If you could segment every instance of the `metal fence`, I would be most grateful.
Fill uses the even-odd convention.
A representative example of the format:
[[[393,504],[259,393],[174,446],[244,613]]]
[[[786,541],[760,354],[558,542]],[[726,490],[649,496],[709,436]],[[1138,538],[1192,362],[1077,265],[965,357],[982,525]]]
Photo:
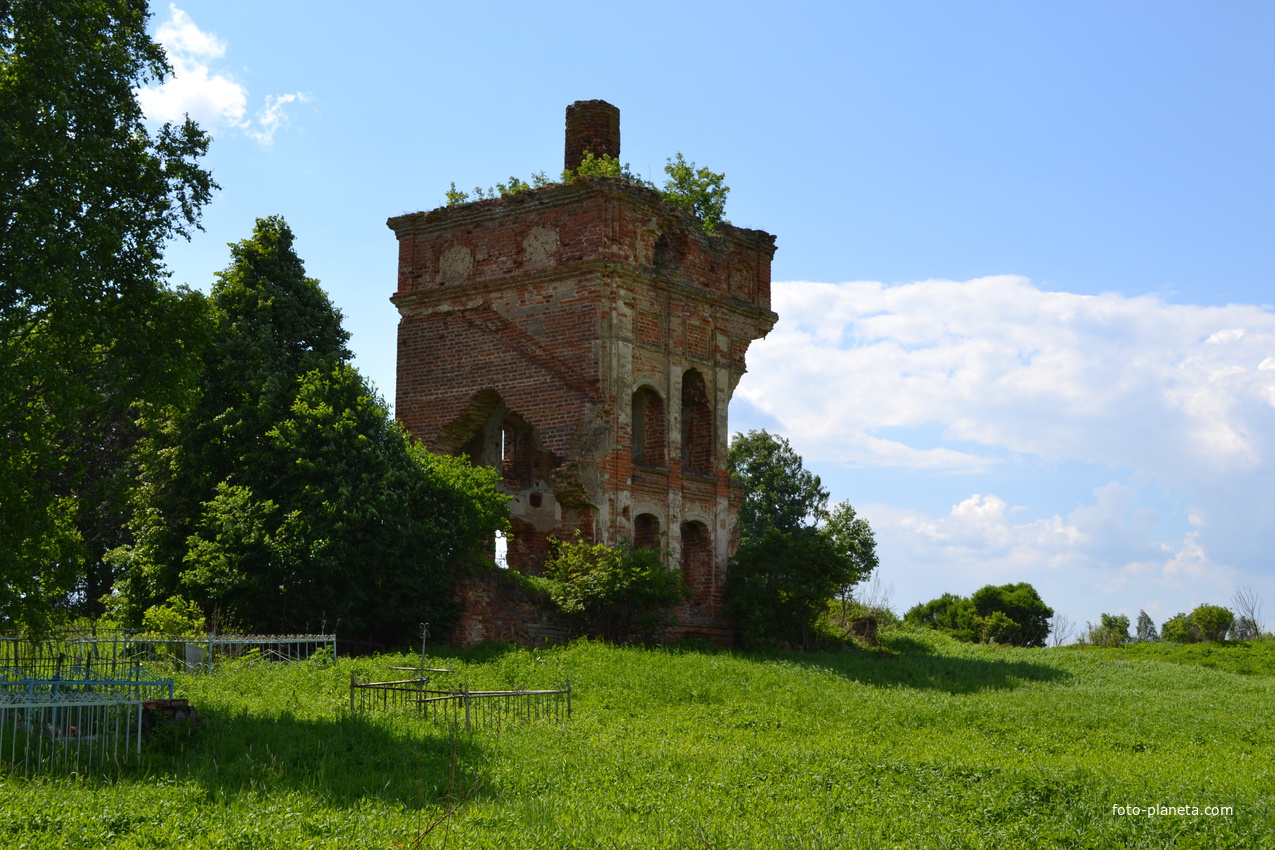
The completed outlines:
[[[142,736],[142,700],[118,693],[67,690],[36,692],[0,689],[0,773],[33,773],[58,770],[86,771],[127,762],[139,756]]]
[[[174,680],[127,653],[127,643],[89,636],[60,636],[37,640],[21,638],[0,637],[0,696],[16,699],[40,697],[55,701],[61,696],[80,697],[92,695],[136,701],[154,698],[172,698],[174,689]]]
[[[187,669],[207,669],[218,663],[251,659],[287,663],[309,660],[320,653],[334,661],[337,656],[337,635],[297,634],[293,635],[212,635],[174,639],[145,638],[146,651],[159,655],[175,656],[180,650]]]
[[[91,678],[107,680],[134,680],[159,678],[158,674],[145,668],[144,660],[134,652],[131,639],[125,634],[97,635],[86,633],[53,636],[39,639],[20,637],[0,637],[0,681],[8,679],[41,679],[45,680]]]
[[[86,671],[103,679],[157,678],[154,669],[194,671],[211,668],[215,663],[253,658],[275,662],[291,662],[307,660],[321,653],[335,661],[337,650],[336,635],[209,635],[170,637],[140,634],[127,631],[101,631],[62,635],[36,640],[0,636],[0,671],[16,671],[26,678],[53,679],[61,677],[67,669]]]
[[[571,687],[569,679],[560,690],[539,690],[472,691],[463,683],[451,689],[431,689],[427,678],[377,682],[360,682],[356,674],[352,674],[350,686],[350,707],[352,712],[367,712],[375,710],[394,710],[407,711],[438,724],[454,728],[499,730],[506,725],[544,720],[558,721],[571,716]]]

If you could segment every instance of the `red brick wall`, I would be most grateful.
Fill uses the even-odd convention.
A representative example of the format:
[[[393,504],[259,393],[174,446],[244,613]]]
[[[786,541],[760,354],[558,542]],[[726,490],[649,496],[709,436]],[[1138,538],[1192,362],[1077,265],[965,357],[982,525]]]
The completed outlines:
[[[620,114],[618,108],[602,100],[578,101],[567,107],[564,160],[564,168],[574,170],[578,168],[586,151],[591,152],[599,159],[605,155],[617,160],[620,153]]]
[[[459,452],[487,428],[509,425],[516,443],[503,483],[513,500],[509,565],[531,573],[541,569],[551,536],[568,537],[578,528],[586,538],[613,543],[637,533],[637,516],[647,514],[641,534],[649,537],[651,518],[669,533],[660,540],[677,554],[689,545],[688,577],[694,580],[695,597],[681,610],[673,635],[693,634],[721,640],[730,634],[721,606],[729,538],[738,501],[725,472],[726,400],[743,367],[747,344],[767,332],[776,318],[769,310],[769,266],[775,240],[769,234],[725,226],[711,237],[686,212],[667,206],[653,191],[603,177],[390,219],[400,244],[396,303],[400,311],[396,413],[412,433],[436,450]],[[456,641],[530,639],[527,604],[474,579],[460,593],[466,611]],[[641,386],[652,387],[662,404],[635,429],[634,397]],[[635,464],[633,434],[647,438],[640,450]]]

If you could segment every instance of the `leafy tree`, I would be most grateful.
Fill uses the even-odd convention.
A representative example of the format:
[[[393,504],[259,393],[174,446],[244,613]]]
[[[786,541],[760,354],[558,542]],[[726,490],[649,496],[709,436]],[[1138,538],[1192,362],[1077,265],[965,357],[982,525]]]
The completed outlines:
[[[726,589],[727,609],[735,619],[741,642],[746,646],[762,646],[784,643],[805,648],[812,648],[816,639],[814,627],[820,614],[849,578],[849,564],[816,527],[804,527],[788,533],[772,528],[742,544],[731,563]]]
[[[1048,636],[1053,610],[1042,601],[1034,588],[1028,582],[997,586],[987,585],[967,598],[948,593],[927,603],[918,603],[905,614],[905,622],[926,626],[949,634],[958,639],[973,642],[990,642],[1020,646],[1043,647]]]
[[[1155,625],[1145,610],[1140,610],[1137,621],[1135,641],[1140,642],[1157,642],[1160,638]]]
[[[656,549],[634,547],[628,539],[615,548],[582,540],[578,533],[573,541],[552,540],[544,577],[537,580],[549,593],[557,608],[586,631],[616,642],[632,639],[651,639],[669,622],[673,607],[682,602],[685,590],[679,573],[666,565],[664,555]]]
[[[734,435],[728,450],[728,466],[731,476],[743,486],[744,494],[737,525],[743,539],[759,537],[772,528],[785,533],[813,525],[824,516],[829,495],[818,477],[805,469],[802,460],[784,437],[772,435],[763,429]]]
[[[1194,631],[1188,615],[1182,611],[1164,622],[1161,628],[1161,637],[1163,641],[1178,643],[1189,643],[1197,641],[1198,637]]]
[[[974,618],[977,616],[971,599],[945,592],[942,596],[925,603],[917,603],[904,614],[905,622],[923,626],[947,633],[955,638],[969,642],[977,642],[979,638],[975,628]]]
[[[833,546],[835,552],[848,563],[845,580],[837,594],[843,598],[849,597],[855,587],[874,573],[880,565],[876,552],[875,535],[866,519],[859,517],[849,501],[843,501],[833,506],[821,528],[823,534]]]
[[[1004,639],[997,641],[1018,646],[1043,647],[1049,632],[1049,621],[1054,611],[1044,603],[1033,586],[1025,582],[996,586],[988,585],[975,592],[971,598],[977,616],[985,618],[996,612],[1004,613],[1014,625],[1012,631],[999,634]]]
[[[389,641],[406,638],[421,620],[444,625],[455,614],[449,591],[455,566],[500,528],[507,508],[495,489],[497,472],[475,468],[458,459],[432,456],[411,442],[351,365],[339,314],[294,253],[292,232],[280,218],[258,220],[253,237],[232,247],[232,265],[220,275],[210,299],[216,333],[205,354],[200,396],[189,408],[157,410],[147,419],[135,544],[114,553],[127,572],[122,586],[133,620],[175,595],[195,602],[208,617],[217,614],[243,628],[268,632],[310,630],[326,624]]]
[[[814,643],[814,623],[834,596],[845,596],[878,567],[873,531],[847,501],[827,512],[828,495],[817,476],[809,473],[787,440],[760,430],[734,436],[728,454],[728,467],[745,492],[738,519],[741,543],[729,571],[726,590],[727,604],[743,643],[755,645],[782,642],[808,647]]]
[[[1234,613],[1225,607],[1206,604],[1197,607],[1189,614],[1179,613],[1165,622],[1161,628],[1162,640],[1180,643],[1193,643],[1205,641],[1220,641],[1225,639],[1234,626],[1235,620]]]
[[[1220,606],[1205,604],[1197,607],[1190,615],[1190,620],[1194,630],[1202,641],[1220,641],[1225,639],[1234,622],[1234,614],[1227,608]]]
[[[104,549],[117,543],[132,440],[133,403],[167,394],[184,367],[170,355],[187,336],[182,318],[191,298],[166,289],[161,249],[169,238],[188,235],[215,185],[199,164],[209,138],[190,121],[148,132],[135,96],[135,89],[170,72],[162,50],[146,34],[147,4],[142,0],[103,0],[93,3],[11,0],[0,5],[0,504],[0,625],[44,626],[58,601],[77,588],[80,603],[103,585],[102,572],[86,577]]]
[[[1129,630],[1130,622],[1128,616],[1102,613],[1100,623],[1096,625],[1091,623],[1088,626],[1088,642],[1095,646],[1113,647],[1122,645],[1130,641]]]
[[[145,632],[170,637],[187,637],[200,634],[204,631],[206,622],[197,605],[179,597],[171,597],[165,604],[153,606],[146,611],[143,620],[142,627]]]

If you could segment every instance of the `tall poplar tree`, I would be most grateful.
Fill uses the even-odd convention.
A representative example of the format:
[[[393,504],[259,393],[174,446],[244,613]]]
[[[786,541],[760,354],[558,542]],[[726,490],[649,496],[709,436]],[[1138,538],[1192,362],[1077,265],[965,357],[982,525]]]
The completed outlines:
[[[192,296],[167,289],[161,251],[168,239],[190,233],[215,184],[199,165],[209,137],[189,120],[151,132],[146,128],[134,90],[170,72],[163,50],[145,33],[149,14],[145,0],[6,0],[0,8],[0,627],[44,628],[59,601],[93,602],[92,594],[110,582],[101,570],[100,553],[119,542],[136,402],[173,392],[180,384],[181,354],[191,333]]]

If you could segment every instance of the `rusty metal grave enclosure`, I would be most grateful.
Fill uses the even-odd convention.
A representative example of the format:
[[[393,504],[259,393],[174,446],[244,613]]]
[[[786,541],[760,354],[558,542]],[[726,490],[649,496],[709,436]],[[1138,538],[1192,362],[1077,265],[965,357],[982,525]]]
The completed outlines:
[[[393,711],[406,712],[428,720],[441,727],[469,732],[479,729],[500,730],[508,725],[541,721],[558,722],[571,716],[571,687],[569,679],[561,689],[480,691],[470,690],[463,682],[452,688],[429,688],[430,679],[426,677],[380,682],[362,682],[352,673],[350,687],[350,708],[352,712]]]

